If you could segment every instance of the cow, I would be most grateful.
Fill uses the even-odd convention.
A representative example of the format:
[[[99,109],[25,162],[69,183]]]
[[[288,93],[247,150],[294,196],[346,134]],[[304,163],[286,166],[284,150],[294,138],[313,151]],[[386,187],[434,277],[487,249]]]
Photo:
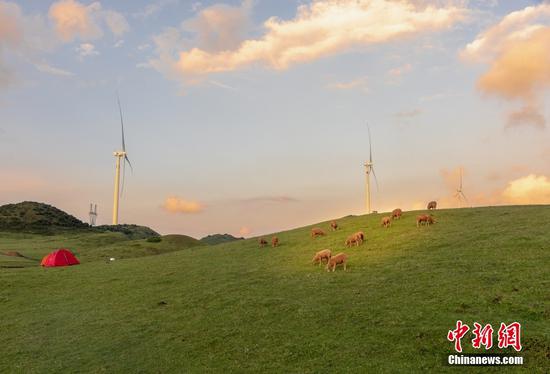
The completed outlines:
[[[358,232],[352,235],[357,239],[357,240],[359,244],[362,244],[363,240],[364,242],[365,237],[364,233],[361,231]]]
[[[359,243],[357,239],[353,234],[346,239],[345,243],[347,247],[351,247],[353,245],[359,245]]]
[[[437,202],[435,201],[430,201],[427,206],[427,209],[430,210],[435,210],[437,206]]]
[[[325,233],[322,229],[318,228],[312,228],[311,231],[311,236],[312,238],[316,238],[318,236],[324,236],[325,234]]]
[[[316,253],[312,261],[313,264],[319,264],[319,267],[323,262],[325,259],[327,263],[328,263],[331,257],[331,252],[329,249],[325,249]]]
[[[272,247],[277,247],[279,243],[279,241],[278,237],[274,236],[272,239],[271,244],[272,242]]]
[[[340,253],[336,255],[331,257],[329,261],[327,263],[326,268],[327,272],[331,271],[334,272],[337,265],[342,264],[345,272],[347,266],[347,262],[348,256],[344,253]]]
[[[383,217],[381,221],[381,226],[386,227],[384,228],[389,228],[391,225],[391,218],[386,216],[387,217]]]
[[[334,221],[331,221],[330,226],[333,231],[336,231],[338,229],[338,225],[336,221],[332,220]]]
[[[400,219],[402,215],[402,210],[399,208],[392,210],[391,217],[393,219]]]
[[[266,246],[268,244],[267,240],[263,239],[265,238],[260,238],[259,241],[259,246],[262,247]]]
[[[417,216],[416,223],[418,228],[421,225],[430,225],[436,222],[432,215],[423,215],[425,214]]]

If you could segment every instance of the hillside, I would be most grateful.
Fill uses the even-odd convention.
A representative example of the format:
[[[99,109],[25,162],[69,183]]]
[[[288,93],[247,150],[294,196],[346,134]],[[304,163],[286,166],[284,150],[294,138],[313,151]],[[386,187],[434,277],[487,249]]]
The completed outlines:
[[[239,238],[238,238],[226,233],[227,234],[215,234],[209,235],[200,239],[200,241],[206,244],[211,245],[215,245],[225,243],[227,243],[238,240],[242,240],[245,239],[241,237]]]
[[[528,206],[441,210],[434,212],[438,223],[430,227],[416,228],[414,219],[417,212],[407,212],[387,230],[379,226],[381,214],[345,218],[338,221],[341,229],[317,240],[309,237],[310,226],[277,234],[282,244],[277,248],[259,248],[255,238],[209,247],[194,247],[157,256],[142,257],[112,262],[93,261],[66,268],[0,269],[0,305],[6,322],[0,336],[0,372],[248,372],[252,373],[387,372],[458,372],[445,364],[446,356],[454,351],[445,336],[459,318],[470,326],[476,321],[497,326],[517,320],[522,323],[523,367],[507,367],[506,372],[546,372],[550,348],[550,301],[548,297],[550,260],[550,206]],[[314,252],[325,247],[349,254],[349,270],[330,273],[310,263]],[[367,241],[361,246],[347,249],[342,246],[346,237],[357,230],[365,231]],[[459,371],[486,372],[488,368],[470,367]],[[466,353],[474,352],[466,336],[463,341]],[[501,350],[494,346],[491,353],[513,353],[513,349]],[[327,228],[328,222],[313,225]]]
[[[47,204],[35,202],[26,201],[24,202],[0,206],[0,231],[18,231],[51,232],[57,229],[87,229],[89,226],[70,214],[68,214],[57,208]]]

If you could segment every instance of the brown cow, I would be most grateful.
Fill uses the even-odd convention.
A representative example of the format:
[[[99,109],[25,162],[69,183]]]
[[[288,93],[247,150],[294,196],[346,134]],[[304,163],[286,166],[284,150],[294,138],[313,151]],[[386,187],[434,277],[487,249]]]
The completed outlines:
[[[427,209],[430,210],[435,210],[437,206],[437,202],[435,201],[430,201],[427,206]]]
[[[259,246],[262,247],[266,246],[268,244],[267,240],[263,239],[265,238],[260,238],[259,241]]]
[[[348,256],[344,253],[340,253],[336,255],[331,257],[329,261],[327,263],[326,268],[327,272],[332,270],[334,272],[337,265],[342,264],[345,272],[347,266],[347,262]]]
[[[392,210],[391,218],[394,219],[400,219],[402,215],[402,210],[399,208]]]
[[[359,245],[359,243],[357,239],[353,234],[346,239],[345,243],[347,247],[351,247],[353,245]]]
[[[391,225],[391,218],[389,217],[383,217],[381,222],[381,226],[386,227],[384,228],[389,228]]]
[[[325,233],[322,229],[318,228],[312,228],[311,231],[311,237],[314,238],[318,236],[324,236],[325,234]]]
[[[362,244],[363,240],[364,242],[365,237],[364,233],[361,231],[358,232],[352,235],[355,236],[359,244]]]
[[[333,231],[336,231],[338,229],[338,225],[336,221],[332,220],[334,221],[331,221],[330,226]]]
[[[416,220],[417,226],[418,227],[421,225],[430,225],[436,222],[432,215],[419,215]]]
[[[327,263],[328,263],[331,257],[331,252],[329,249],[325,249],[316,253],[312,261],[313,264],[317,264],[321,265],[325,259]]]
[[[277,247],[279,243],[279,241],[278,237],[274,236],[272,239],[271,244],[272,242],[272,247]]]

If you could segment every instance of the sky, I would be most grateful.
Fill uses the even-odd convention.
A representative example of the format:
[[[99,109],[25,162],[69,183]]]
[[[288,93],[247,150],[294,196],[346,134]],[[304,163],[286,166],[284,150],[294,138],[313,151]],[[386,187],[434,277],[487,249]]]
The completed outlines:
[[[49,203],[87,222],[90,202],[98,205],[98,224],[110,224],[112,212],[115,160],[112,153],[121,147],[117,92],[124,112],[127,151],[134,171],[127,169],[119,216],[121,223],[145,224],[163,234],[178,233],[199,237],[216,232],[250,237],[353,214],[365,214],[365,162],[369,156],[368,123],[371,132],[374,167],[378,183],[372,194],[373,210],[421,209],[432,199],[442,207],[459,207],[455,194],[463,168],[463,191],[471,206],[550,203],[549,93],[550,89],[550,2],[528,0],[456,1],[402,0],[301,0],[186,1],[171,0],[103,1],[0,1],[0,204],[29,200]]]

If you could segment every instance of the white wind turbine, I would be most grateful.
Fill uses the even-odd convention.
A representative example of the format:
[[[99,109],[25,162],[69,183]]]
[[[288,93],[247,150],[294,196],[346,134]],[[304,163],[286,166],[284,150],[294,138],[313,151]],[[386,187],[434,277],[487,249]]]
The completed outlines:
[[[124,128],[122,111],[120,101],[117,94],[117,101],[119,109],[121,125],[122,146],[122,150],[116,151],[113,154],[116,159],[115,179],[114,194],[113,208],[112,225],[118,225],[119,200],[121,195],[120,182],[120,172],[121,160],[122,162],[123,173],[122,182],[122,192],[124,188],[125,170],[126,161],[132,170],[133,170],[132,166],[128,158],[125,146]]]
[[[371,214],[371,196],[370,177],[371,172],[374,177],[376,184],[378,190],[378,182],[374,170],[373,166],[372,151],[371,141],[370,128],[367,123],[367,127],[369,139],[369,160],[364,164],[366,173],[366,204],[367,214]]]
[[[459,187],[458,187],[454,196],[458,200],[459,204],[459,208],[460,206],[461,208],[464,201],[467,205],[468,203],[468,201],[462,189],[463,187],[463,169],[461,166],[460,170],[460,174]]]

